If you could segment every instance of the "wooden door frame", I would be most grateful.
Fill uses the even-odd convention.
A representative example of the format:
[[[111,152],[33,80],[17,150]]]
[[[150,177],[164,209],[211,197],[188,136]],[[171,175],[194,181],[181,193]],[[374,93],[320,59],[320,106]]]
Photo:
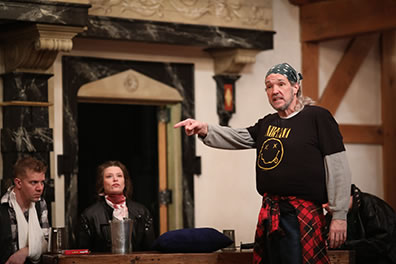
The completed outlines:
[[[159,119],[158,124],[158,156],[159,178],[159,193],[166,191],[168,187],[167,183],[168,179],[167,170],[167,128],[166,129],[167,123]],[[168,208],[167,204],[159,202],[159,231],[160,235],[168,231]]]

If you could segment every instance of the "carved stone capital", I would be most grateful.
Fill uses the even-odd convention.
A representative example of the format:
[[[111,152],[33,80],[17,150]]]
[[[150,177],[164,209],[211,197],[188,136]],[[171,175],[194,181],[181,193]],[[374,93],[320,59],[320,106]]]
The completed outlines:
[[[84,27],[74,27],[58,25],[53,25],[35,24],[14,29],[2,34],[1,38],[5,44],[4,45],[5,56],[4,57],[4,61],[6,72],[13,71],[17,69],[40,70],[47,70],[53,63],[59,51],[70,52],[73,46],[72,39],[75,35],[83,31]]]
[[[245,49],[223,49],[217,48],[215,49],[211,49],[205,50],[214,58],[215,68],[215,73],[216,75],[220,74],[224,75],[225,74],[239,74],[246,65],[249,64],[255,63],[256,59],[255,57],[261,50]]]

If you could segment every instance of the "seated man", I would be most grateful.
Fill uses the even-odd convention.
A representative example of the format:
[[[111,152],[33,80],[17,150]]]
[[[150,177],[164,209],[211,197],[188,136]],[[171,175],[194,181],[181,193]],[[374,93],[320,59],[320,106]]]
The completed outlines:
[[[44,188],[45,174],[47,167],[40,161],[32,157],[25,157],[18,160],[14,166],[14,185],[10,187],[5,195],[1,198],[0,211],[0,263],[12,264],[37,263],[40,261],[41,254],[46,251],[49,225],[48,220],[48,213],[45,201],[40,199]]]
[[[347,217],[347,240],[339,249],[351,249],[355,251],[356,257],[356,264],[385,264],[396,263],[396,215],[393,209],[383,200],[373,195],[362,192],[352,183],[351,189],[350,208]],[[331,211],[326,216],[327,225],[329,225],[331,218]],[[325,204],[325,209],[328,210]]]

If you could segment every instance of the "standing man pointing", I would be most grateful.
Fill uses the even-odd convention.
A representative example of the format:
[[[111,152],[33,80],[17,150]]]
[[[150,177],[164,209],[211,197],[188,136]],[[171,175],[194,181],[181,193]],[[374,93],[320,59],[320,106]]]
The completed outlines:
[[[265,79],[266,90],[269,102],[277,112],[265,116],[252,126],[238,129],[213,125],[191,119],[187,119],[176,124],[175,128],[184,126],[187,135],[198,135],[207,146],[224,149],[242,149],[255,148],[257,153],[256,162],[256,187],[263,200],[259,215],[255,238],[254,255],[254,263],[280,263],[284,264],[329,263],[325,241],[322,235],[324,220],[322,204],[328,202],[333,215],[329,233],[330,247],[339,247],[346,239],[346,215],[348,211],[351,178],[341,134],[337,124],[330,112],[323,108],[311,105],[311,100],[302,96],[300,82],[303,76],[287,63],[283,63],[274,66],[268,70]]]

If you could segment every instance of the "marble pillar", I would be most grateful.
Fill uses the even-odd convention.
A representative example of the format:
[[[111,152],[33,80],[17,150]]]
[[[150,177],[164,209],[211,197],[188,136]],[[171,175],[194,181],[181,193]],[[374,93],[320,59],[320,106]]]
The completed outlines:
[[[42,0],[38,1],[24,0],[5,0],[0,2],[0,44],[3,51],[3,61],[1,61],[4,71],[1,77],[3,84],[3,102],[1,102],[3,116],[1,134],[1,149],[3,164],[1,192],[2,195],[12,179],[12,166],[18,158],[25,155],[30,155],[42,160],[49,166],[50,162],[50,153],[53,149],[53,132],[49,125],[49,106],[52,104],[48,102],[48,79],[52,77],[50,69],[59,51],[66,52],[71,50],[73,45],[72,38],[83,31],[87,21],[89,5],[84,4],[57,2]],[[51,169],[48,168],[46,176],[47,184],[43,195],[50,210],[54,196],[53,183],[50,176]],[[51,225],[51,212],[49,212],[49,219]]]
[[[31,155],[43,161],[49,166],[49,154],[53,149],[53,141],[52,130],[49,126],[48,117],[48,79],[53,75],[47,74],[43,74],[23,72],[12,72],[1,75],[3,82],[3,127],[1,130],[1,149],[3,161],[3,177],[1,187],[2,194],[12,182],[12,171],[13,165],[20,156]],[[45,188],[44,199],[49,203],[54,200],[53,186],[51,187],[49,172],[48,168],[46,178],[49,185]]]

